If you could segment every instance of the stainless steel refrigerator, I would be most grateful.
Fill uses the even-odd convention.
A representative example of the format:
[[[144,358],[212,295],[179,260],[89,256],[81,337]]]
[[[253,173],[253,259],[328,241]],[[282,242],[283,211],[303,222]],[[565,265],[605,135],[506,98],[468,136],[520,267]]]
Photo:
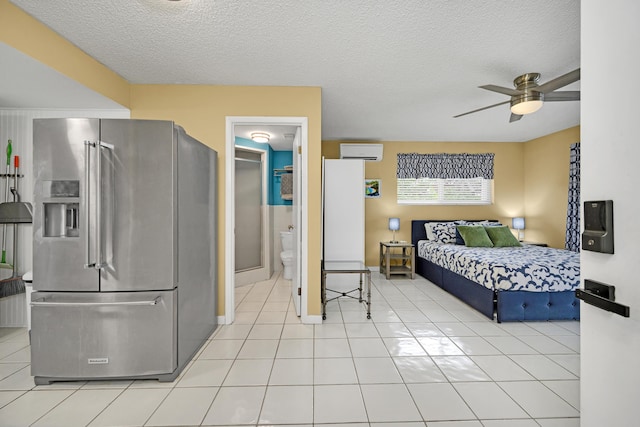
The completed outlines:
[[[217,196],[217,155],[215,151],[186,134],[184,130],[170,121],[77,118],[73,119],[34,119],[34,197],[33,276],[31,348],[31,371],[37,385],[53,381],[88,379],[153,378],[172,382],[217,326]]]

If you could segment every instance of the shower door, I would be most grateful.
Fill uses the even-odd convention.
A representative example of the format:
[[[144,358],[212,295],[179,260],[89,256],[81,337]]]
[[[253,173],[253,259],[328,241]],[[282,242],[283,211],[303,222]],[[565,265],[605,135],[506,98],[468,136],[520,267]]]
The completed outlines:
[[[266,203],[264,191],[264,169],[262,153],[236,148],[235,170],[235,281],[237,286],[268,279],[269,275],[265,253],[265,215]]]

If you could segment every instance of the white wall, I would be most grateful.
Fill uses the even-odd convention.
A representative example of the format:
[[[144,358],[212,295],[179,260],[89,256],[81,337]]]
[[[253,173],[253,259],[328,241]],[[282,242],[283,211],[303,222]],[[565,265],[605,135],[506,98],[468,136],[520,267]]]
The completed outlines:
[[[640,67],[638,48],[640,44],[640,3],[636,0],[582,0],[581,5],[581,60],[582,64],[581,81],[581,196],[583,201],[611,199],[614,203],[615,255],[581,251],[581,279],[591,279],[616,286],[616,301],[630,306],[631,318],[625,318],[581,303],[581,427],[622,426],[637,426],[640,418],[640,279],[637,274],[640,255],[638,224],[640,208],[640,138],[638,134],[638,103],[635,96],[636,74]]]
[[[129,110],[45,110],[27,109],[23,110],[7,109],[0,109],[0,173],[4,173],[6,164],[6,151],[8,138],[12,140],[12,156],[20,155],[20,174],[24,174],[24,178],[19,180],[19,190],[22,201],[29,202],[33,201],[33,119],[38,118],[93,117],[108,118],[130,118]],[[26,326],[25,293],[11,297],[0,299],[0,326],[11,327]],[[21,275],[28,271],[32,270],[32,225],[18,225],[19,236],[18,257],[18,274]],[[12,249],[13,245],[13,233],[8,225],[7,252],[7,258],[11,263],[14,258]],[[0,201],[4,201],[5,181],[0,178]],[[2,269],[0,273],[0,278],[11,277],[11,271]],[[13,160],[11,163],[13,171]],[[14,186],[11,180],[10,185]]]

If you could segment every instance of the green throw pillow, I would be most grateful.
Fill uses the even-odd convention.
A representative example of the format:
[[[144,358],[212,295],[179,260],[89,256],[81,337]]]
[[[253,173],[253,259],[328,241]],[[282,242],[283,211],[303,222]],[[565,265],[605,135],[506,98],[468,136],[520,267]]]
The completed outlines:
[[[516,238],[512,233],[507,226],[502,226],[500,227],[487,227],[486,231],[494,246],[497,247],[514,247],[521,246],[520,242]]]
[[[493,247],[493,244],[487,233],[484,227],[480,225],[476,226],[468,226],[460,225],[456,227],[465,242],[465,246],[470,247]]]

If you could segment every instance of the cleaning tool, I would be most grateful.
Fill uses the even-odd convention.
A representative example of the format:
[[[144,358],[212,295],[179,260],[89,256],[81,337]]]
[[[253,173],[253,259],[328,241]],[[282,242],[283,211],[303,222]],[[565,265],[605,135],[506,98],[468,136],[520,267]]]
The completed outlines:
[[[9,202],[9,186],[10,166],[10,162],[12,151],[12,140],[9,138],[6,153],[7,153],[6,168],[5,176],[6,182],[4,199],[3,202]],[[11,268],[13,267],[6,262],[6,250],[7,228],[7,224],[3,224],[2,247],[0,262],[0,268]]]
[[[21,276],[18,276],[17,266],[18,264],[17,260],[18,256],[18,224],[13,224],[13,262],[12,277],[0,281],[0,298],[25,292],[25,284]],[[14,202],[19,202],[20,198],[18,190],[18,180],[19,156],[14,156],[14,187],[12,190]],[[9,178],[7,174],[7,182]]]

